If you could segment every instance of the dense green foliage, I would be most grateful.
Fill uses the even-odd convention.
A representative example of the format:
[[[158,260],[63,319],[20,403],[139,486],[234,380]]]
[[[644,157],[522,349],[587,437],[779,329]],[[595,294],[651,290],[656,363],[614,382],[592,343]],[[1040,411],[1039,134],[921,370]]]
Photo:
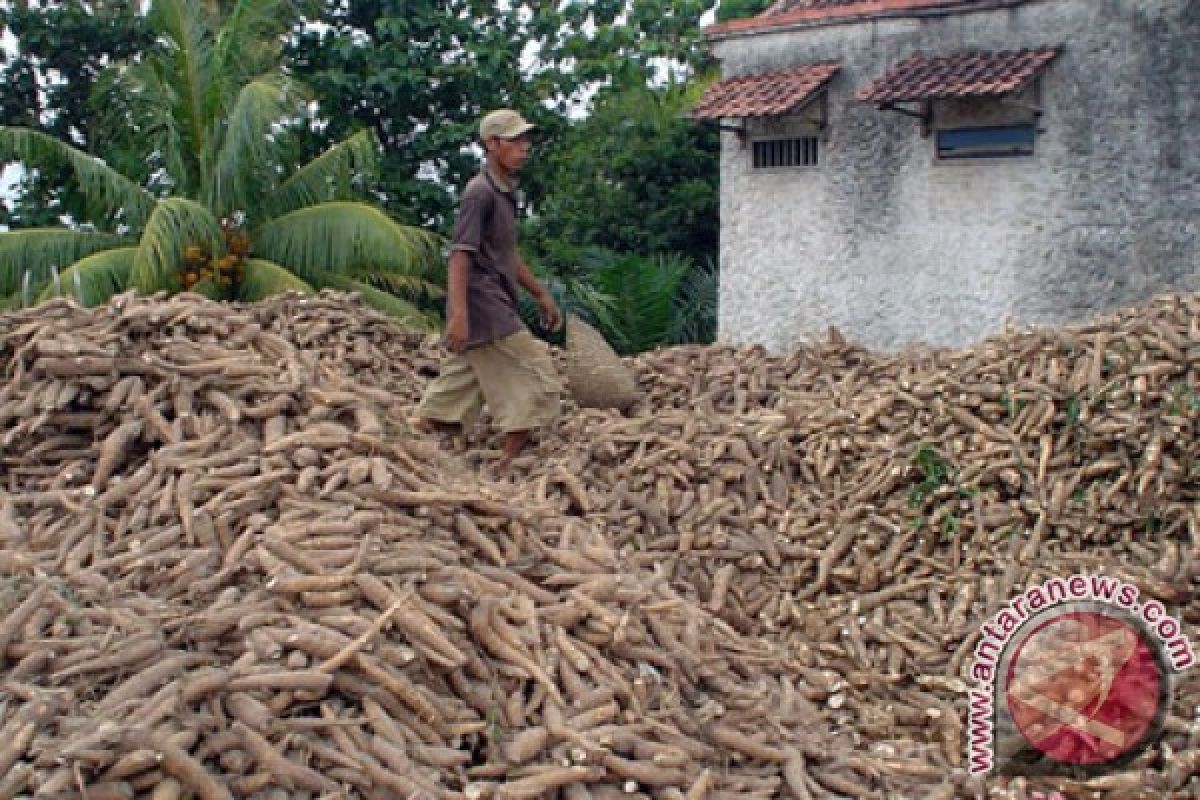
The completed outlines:
[[[615,90],[644,86],[656,77],[685,81],[706,58],[701,42],[700,17],[711,3],[700,0],[595,0],[591,2],[544,3],[536,0],[501,4],[476,0],[356,0],[351,4],[325,3],[319,17],[320,26],[302,33],[288,51],[297,76],[313,87],[327,126],[313,135],[333,142],[355,127],[373,128],[384,147],[381,190],[388,207],[411,222],[449,228],[458,190],[478,168],[476,124],[481,114],[499,105],[518,108],[539,125],[539,140],[552,148],[567,127],[569,110],[578,109],[597,83]],[[544,173],[536,168],[526,178],[526,191],[538,198],[545,188]]]
[[[715,330],[716,290],[715,268],[718,226],[718,138],[714,126],[696,126],[683,116],[694,93],[677,87],[657,88],[634,87],[600,97],[592,114],[572,127],[544,156],[545,194],[527,228],[527,243],[543,280],[553,286],[565,307],[593,321],[620,352],[634,353],[662,344],[712,340]]]
[[[79,221],[89,226],[21,228],[0,235],[0,301],[9,304],[59,290],[58,268],[66,268],[60,282],[92,304],[128,287],[145,292],[191,289],[216,297],[252,300],[281,291],[328,286],[359,290],[368,302],[419,324],[423,319],[411,303],[377,287],[405,282],[420,292],[423,272],[435,262],[437,239],[421,230],[400,225],[380,209],[354,199],[356,186],[374,167],[377,145],[369,132],[355,133],[296,170],[287,161],[291,126],[304,116],[309,93],[280,66],[280,48],[296,16],[287,0],[238,0],[225,16],[189,0],[154,0],[145,21],[157,40],[134,60],[114,64],[96,79],[95,91],[104,98],[93,124],[112,135],[97,137],[121,144],[120,151],[105,162],[48,133],[28,127],[0,126],[0,157],[30,166],[68,170],[82,200]],[[132,177],[112,167],[140,156],[143,167]]]
[[[715,126],[697,126],[684,117],[692,97],[678,88],[650,89],[637,87],[602,98],[591,116],[571,128],[547,154],[543,167],[548,181],[529,232],[538,256],[555,266],[574,259],[579,249],[601,247],[625,253],[677,253],[698,264],[715,257],[717,243],[719,143]]]
[[[97,77],[109,62],[130,57],[148,47],[151,41],[144,17],[135,13],[133,4],[126,2],[99,2],[86,5],[82,0],[69,0],[32,8],[22,3],[0,4],[0,30],[7,29],[19,44],[18,52],[10,56],[0,49],[0,117],[6,124],[35,127],[90,154],[98,153],[98,132],[89,97]],[[26,172],[11,212],[0,204],[0,221],[14,226],[40,226],[56,224],[59,216],[66,213],[77,219],[84,215],[85,199],[69,179],[69,169],[59,167]],[[136,158],[129,158],[130,164],[122,172],[137,168]]]
[[[120,0],[56,0],[43,9],[1,11],[20,48],[0,76],[0,106],[7,121],[39,130],[106,165],[153,198],[187,197],[249,234],[271,209],[261,206],[272,187],[323,152],[325,193],[307,200],[353,200],[368,194],[392,220],[444,234],[450,229],[459,189],[480,166],[475,127],[481,112],[502,105],[517,107],[539,125],[537,151],[522,180],[531,213],[525,237],[527,259],[566,302],[594,320],[624,350],[654,343],[614,311],[625,301],[598,263],[638,264],[653,285],[675,285],[676,306],[689,295],[715,308],[715,295],[693,287],[715,287],[717,140],[712,126],[696,126],[685,118],[688,94],[711,69],[699,22],[716,0],[575,0],[553,3],[519,0],[504,5],[482,0],[242,0],[196,0],[186,5],[209,17],[287,5],[265,42],[278,83],[259,84],[260,98],[278,112],[268,146],[255,147],[221,178],[215,166],[185,155],[199,146],[181,107],[159,119],[109,64],[157,58],[166,71],[187,67],[152,42],[154,21],[129,11],[134,5]],[[65,215],[74,239],[59,241],[54,263],[101,243],[92,229],[114,231],[123,247],[138,241],[137,213],[114,219],[96,195],[112,200],[111,186],[83,179],[63,150],[28,173],[8,225],[47,228]],[[394,262],[354,267],[375,289],[390,289],[431,309],[441,304],[428,282],[441,270],[397,273]],[[707,323],[689,326],[659,321],[647,324],[670,340],[710,329]],[[108,291],[120,287],[124,261],[107,261]],[[15,273],[0,265],[0,295],[13,293]],[[228,257],[227,232],[214,239],[213,258]],[[30,231],[13,258],[26,259],[35,241]],[[48,278],[48,263],[26,264],[40,281]],[[269,281],[243,279],[243,290],[265,290]],[[325,285],[307,266],[300,277],[314,285]],[[217,116],[209,146],[223,135]],[[156,147],[148,147],[147,131],[159,131]],[[308,225],[311,236],[333,228]],[[305,21],[288,28],[298,10]],[[335,261],[350,270],[345,252]],[[362,180],[376,168],[369,188]],[[276,238],[260,241],[280,249]],[[14,144],[0,158],[12,158]]]
[[[717,11],[717,21],[724,21],[755,16],[761,13],[774,4],[775,0],[722,0]]]
[[[599,248],[587,248],[579,252],[577,259],[569,265],[555,270],[539,269],[540,278],[565,312],[582,317],[595,325],[620,354],[633,354],[666,345],[713,341],[716,331],[717,273],[711,262],[698,266],[674,254],[649,257],[632,254],[620,254]],[[526,298],[521,311],[530,328],[538,329],[536,304]],[[538,331],[546,338],[561,344],[561,332]]]

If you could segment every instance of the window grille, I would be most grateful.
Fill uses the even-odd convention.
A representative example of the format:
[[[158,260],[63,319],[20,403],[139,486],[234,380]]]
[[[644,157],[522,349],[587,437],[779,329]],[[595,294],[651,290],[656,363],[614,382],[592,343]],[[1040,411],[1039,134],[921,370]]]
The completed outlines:
[[[818,137],[801,137],[782,139],[762,140],[753,142],[753,167],[756,169],[818,166]]]

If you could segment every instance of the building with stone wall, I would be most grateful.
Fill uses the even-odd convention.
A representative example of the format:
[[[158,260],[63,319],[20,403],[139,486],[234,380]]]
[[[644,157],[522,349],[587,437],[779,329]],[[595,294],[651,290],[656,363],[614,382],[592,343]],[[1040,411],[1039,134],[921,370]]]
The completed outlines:
[[[961,347],[1001,329],[1009,318],[1028,325],[1072,322],[1170,290],[1200,291],[1200,0],[782,0],[757,17],[705,29],[723,72],[692,113],[722,128],[719,338],[783,351],[834,326],[849,338],[874,348],[895,349],[914,342]]]

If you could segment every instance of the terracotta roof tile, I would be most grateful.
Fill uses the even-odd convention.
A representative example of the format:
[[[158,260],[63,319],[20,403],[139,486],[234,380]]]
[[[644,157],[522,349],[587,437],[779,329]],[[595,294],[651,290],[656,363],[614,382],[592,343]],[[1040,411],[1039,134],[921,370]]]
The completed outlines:
[[[867,4],[874,0],[780,0],[765,10],[764,15],[769,16],[778,15],[802,9],[836,9],[844,7]],[[878,1],[873,4],[879,5]]]
[[[858,90],[857,100],[878,104],[939,98],[1000,95],[1020,90],[1058,54],[1057,47],[1000,52],[963,54],[941,57],[915,56],[893,67],[880,77]]]
[[[752,18],[730,20],[705,27],[705,33],[710,36],[730,33],[758,31],[802,23],[851,18],[866,18],[936,9],[942,9],[967,11],[993,4],[996,0],[779,0],[762,13]]]
[[[751,117],[783,115],[798,109],[811,99],[839,70],[839,65],[834,63],[822,63],[785,70],[727,79],[710,86],[691,113],[694,119],[711,119],[725,117]]]

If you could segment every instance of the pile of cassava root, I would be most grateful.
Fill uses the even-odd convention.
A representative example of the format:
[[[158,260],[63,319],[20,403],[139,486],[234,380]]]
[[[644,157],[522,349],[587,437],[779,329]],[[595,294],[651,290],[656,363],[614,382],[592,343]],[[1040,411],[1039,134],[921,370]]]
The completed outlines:
[[[1162,741],[1116,773],[1093,779],[968,779],[964,755],[969,659],[981,623],[1016,593],[1047,577],[1103,570],[1162,600],[1195,642],[1200,551],[1200,298],[1175,295],[1074,330],[1011,332],[966,351],[872,355],[837,337],[778,359],[749,348],[673,348],[635,359],[645,397],[628,415],[571,409],[504,484],[482,479],[465,459],[407,431],[405,421],[438,359],[434,341],[401,332],[350,296],[327,294],[247,306],[218,305],[195,296],[123,297],[92,311],[60,301],[0,318],[0,797],[507,798],[1021,798],[1052,789],[1074,798],[1195,798],[1200,790],[1200,682],[1195,669],[1179,675]]]

